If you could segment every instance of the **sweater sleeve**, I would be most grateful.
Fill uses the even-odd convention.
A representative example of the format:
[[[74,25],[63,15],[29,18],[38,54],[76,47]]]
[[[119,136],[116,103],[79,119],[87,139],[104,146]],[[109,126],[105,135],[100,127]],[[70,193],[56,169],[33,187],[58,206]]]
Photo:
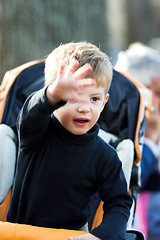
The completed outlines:
[[[90,233],[98,237],[103,240],[123,240],[126,232],[126,228],[128,219],[130,214],[130,210],[132,203],[132,199],[127,190],[127,184],[122,170],[121,163],[115,152],[113,159],[111,159],[110,164],[103,167],[103,169],[101,173],[101,177],[99,187],[99,193],[100,197],[104,203],[103,205],[104,211],[103,219],[101,224],[97,227],[93,229]]]
[[[60,103],[54,104],[50,103],[46,95],[46,93],[47,87],[44,87],[44,88],[30,95],[25,102],[19,114],[17,121],[17,127],[20,140],[21,139],[20,143],[22,147],[29,145],[30,145],[36,141],[46,130],[50,121],[52,112],[66,103],[63,101],[58,102]]]

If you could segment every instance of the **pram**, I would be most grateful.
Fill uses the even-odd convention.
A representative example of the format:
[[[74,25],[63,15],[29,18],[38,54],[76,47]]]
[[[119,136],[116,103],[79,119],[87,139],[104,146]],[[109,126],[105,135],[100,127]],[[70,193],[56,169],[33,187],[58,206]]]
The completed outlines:
[[[132,80],[120,73],[114,70],[113,79],[110,90],[110,98],[100,117],[99,122],[101,128],[100,132],[100,136],[116,148],[123,163],[123,167],[128,184],[129,190],[135,202],[131,216],[131,221],[128,225],[128,229],[126,235],[126,240],[139,240],[144,239],[143,233],[135,230],[131,229],[135,207],[139,184],[138,164],[141,157],[141,149],[143,145],[142,141],[145,129],[145,124],[148,117],[149,109],[149,102],[144,106],[139,88],[144,89],[144,87],[140,85],[135,85]],[[17,143],[16,120],[18,114],[26,98],[33,92],[43,87],[44,83],[44,78],[43,74],[44,70],[44,59],[42,60],[30,62],[6,73],[2,82],[0,97],[0,129],[0,136],[3,137],[3,130],[6,134],[6,127],[7,129],[7,139],[10,139],[10,152],[12,163],[5,159],[4,148],[0,158],[4,156],[2,160],[4,169],[12,169],[8,174],[7,171],[0,172],[0,179],[2,186],[0,184],[0,236],[7,240],[12,239],[23,239],[27,240],[32,239],[44,239],[66,239],[71,235],[70,230],[62,230],[41,228],[17,224],[6,223],[6,216],[11,194],[11,189],[13,181],[16,158]],[[89,227],[90,229],[100,223],[102,216],[99,212],[102,212],[102,202],[99,206],[99,200],[93,202],[94,207],[96,205],[94,214],[89,218]],[[74,235],[79,235],[83,232],[74,231]],[[127,147],[127,152],[123,149]],[[15,146],[12,150],[11,146]]]

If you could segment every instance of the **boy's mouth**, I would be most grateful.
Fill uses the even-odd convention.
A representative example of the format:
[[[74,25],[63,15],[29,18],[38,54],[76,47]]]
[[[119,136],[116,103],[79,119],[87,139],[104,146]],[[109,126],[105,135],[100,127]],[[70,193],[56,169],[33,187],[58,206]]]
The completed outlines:
[[[77,119],[75,119],[74,122],[76,125],[81,126],[85,126],[89,121],[89,119],[81,118]]]

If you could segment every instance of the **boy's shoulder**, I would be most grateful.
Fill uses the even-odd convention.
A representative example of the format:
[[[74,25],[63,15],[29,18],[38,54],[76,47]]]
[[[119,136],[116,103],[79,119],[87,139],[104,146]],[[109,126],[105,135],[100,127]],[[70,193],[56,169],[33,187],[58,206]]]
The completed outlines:
[[[100,136],[98,134],[97,139],[97,141],[99,146],[104,152],[105,153],[106,152],[112,155],[117,155],[117,153],[114,147],[112,146],[107,142]]]
[[[121,164],[121,161],[118,156],[117,152],[113,146],[112,146],[104,140],[99,136],[97,136],[96,146],[93,151],[94,156],[94,160],[98,162],[98,167],[102,169],[101,170],[103,173],[104,169],[113,169],[115,167],[116,170]]]

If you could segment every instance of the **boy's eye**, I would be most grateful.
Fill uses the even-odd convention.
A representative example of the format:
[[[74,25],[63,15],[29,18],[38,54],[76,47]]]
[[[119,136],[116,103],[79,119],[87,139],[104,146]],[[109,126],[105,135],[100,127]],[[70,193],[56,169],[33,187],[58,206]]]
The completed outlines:
[[[95,102],[99,100],[99,98],[97,97],[92,97],[91,100],[93,102]]]

